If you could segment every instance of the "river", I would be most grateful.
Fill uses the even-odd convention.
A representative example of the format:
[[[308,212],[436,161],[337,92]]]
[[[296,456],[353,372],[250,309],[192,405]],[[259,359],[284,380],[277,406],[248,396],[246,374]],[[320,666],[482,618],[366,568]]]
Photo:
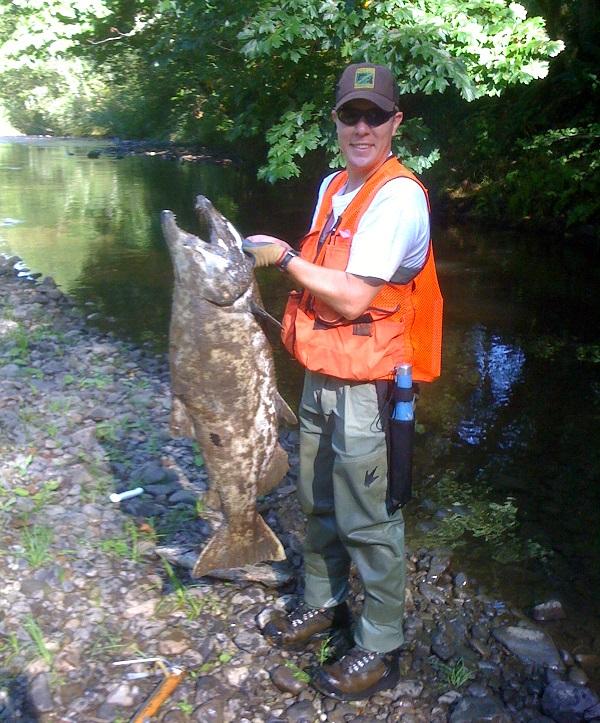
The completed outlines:
[[[562,601],[567,619],[547,625],[557,641],[575,653],[600,652],[600,423],[600,355],[597,263],[592,263],[573,238],[560,246],[515,231],[443,226],[435,230],[436,252],[445,306],[443,373],[440,380],[423,388],[418,410],[415,498],[405,510],[411,546],[440,544],[454,547],[455,563],[493,596],[529,611],[534,604],[556,598]],[[245,233],[263,231],[300,237],[313,199],[293,185],[275,189],[260,185],[230,164],[184,163],[140,156],[119,158],[105,152],[105,145],[89,141],[18,138],[0,140],[0,253],[19,255],[32,272],[49,275],[83,307],[92,324],[165,352],[172,285],[170,260],[160,232],[159,213],[164,207],[175,211],[181,226],[194,230],[193,196],[201,191]],[[274,342],[278,375],[284,395],[295,404],[300,390],[301,370]],[[286,278],[272,269],[258,274],[266,305],[273,314],[280,315],[286,292]],[[88,158],[89,151],[101,149],[99,158]]]

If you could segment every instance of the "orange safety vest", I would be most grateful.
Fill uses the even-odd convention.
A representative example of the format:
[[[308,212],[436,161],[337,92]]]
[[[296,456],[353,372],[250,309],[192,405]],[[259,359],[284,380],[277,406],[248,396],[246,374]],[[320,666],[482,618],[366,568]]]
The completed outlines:
[[[412,280],[405,284],[385,283],[362,316],[351,321],[343,317],[306,290],[291,292],[284,312],[282,340],[287,350],[307,369],[351,381],[369,381],[394,378],[394,369],[401,363],[411,363],[414,381],[431,381],[440,375],[443,302],[437,279],[431,240],[425,265]],[[301,242],[300,256],[317,265],[345,271],[349,259],[352,240],[361,219],[377,192],[390,180],[405,176],[419,184],[425,193],[429,207],[427,191],[421,182],[395,158],[391,157],[369,177],[330,231],[321,239],[332,210],[332,196],[347,183],[347,172],[343,171],[333,178],[325,192],[314,226]]]

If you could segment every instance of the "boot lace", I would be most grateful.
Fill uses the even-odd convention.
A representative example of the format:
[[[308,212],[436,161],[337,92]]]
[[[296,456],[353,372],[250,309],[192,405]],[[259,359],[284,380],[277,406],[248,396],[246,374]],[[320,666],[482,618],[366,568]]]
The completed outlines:
[[[341,663],[345,670],[351,673],[355,673],[363,669],[371,662],[378,657],[378,653],[363,650],[358,648],[354,648],[342,658]]]
[[[303,625],[313,618],[319,615],[322,615],[324,611],[318,608],[310,608],[305,603],[301,603],[290,615],[290,622],[293,627],[297,627]]]

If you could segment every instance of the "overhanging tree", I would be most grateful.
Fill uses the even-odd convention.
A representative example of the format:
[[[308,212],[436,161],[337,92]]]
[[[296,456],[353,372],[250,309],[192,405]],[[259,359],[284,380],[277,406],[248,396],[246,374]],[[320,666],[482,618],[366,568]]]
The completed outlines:
[[[346,63],[364,60],[388,65],[398,78],[401,94],[440,93],[453,86],[467,101],[486,95],[499,95],[508,85],[530,82],[547,74],[549,59],[563,48],[562,42],[549,40],[541,17],[528,18],[523,5],[496,0],[471,0],[463,3],[441,0],[361,0],[275,0],[265,3],[240,34],[243,54],[248,58],[251,78],[257,95],[266,91],[275,107],[277,116],[266,131],[269,148],[267,162],[259,173],[270,181],[299,175],[298,159],[308,151],[320,146],[334,152],[330,115],[335,80]],[[439,157],[435,149],[423,156],[417,149],[424,130],[418,120],[402,126],[396,144],[396,151],[417,171],[428,166]]]

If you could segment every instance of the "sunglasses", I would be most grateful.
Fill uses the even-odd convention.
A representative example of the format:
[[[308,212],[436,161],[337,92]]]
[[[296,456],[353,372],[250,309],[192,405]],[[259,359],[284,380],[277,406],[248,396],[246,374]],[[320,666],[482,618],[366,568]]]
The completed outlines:
[[[343,106],[337,112],[337,117],[343,125],[352,126],[357,124],[362,117],[369,127],[377,127],[383,124],[389,120],[395,115],[396,111],[386,111],[378,107],[370,108],[366,110]]]

